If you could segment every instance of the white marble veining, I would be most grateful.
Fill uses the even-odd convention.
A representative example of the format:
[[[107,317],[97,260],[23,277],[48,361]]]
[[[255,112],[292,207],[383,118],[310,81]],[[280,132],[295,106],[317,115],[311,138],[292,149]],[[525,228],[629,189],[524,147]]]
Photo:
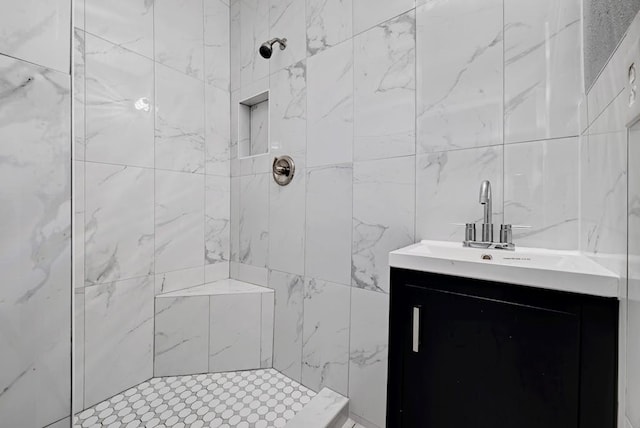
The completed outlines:
[[[297,381],[301,380],[302,360],[303,330],[304,279],[300,276],[274,271],[270,271],[269,278],[269,287],[275,290],[275,309],[273,361],[274,368]]]
[[[230,96],[228,92],[206,84],[205,89],[205,172],[210,175],[229,176],[230,172]]]
[[[350,412],[361,416],[380,427],[385,427],[388,344],[388,325],[389,297],[385,294],[354,288],[352,289],[351,310],[350,357],[349,380]]]
[[[20,0],[22,1],[4,3],[2,14],[0,14],[0,53],[6,55],[68,74],[70,70],[71,22],[71,0]]]
[[[204,373],[208,371],[209,325],[209,299],[205,297],[177,297],[156,299],[155,308],[154,372],[154,376],[172,376],[184,374]]]
[[[416,88],[415,81],[415,12],[412,11],[384,23],[354,38],[354,161],[415,154],[415,135]]]
[[[243,85],[250,84],[268,75],[269,73],[269,61],[261,57],[258,52],[260,45],[269,39],[269,2],[261,0],[240,0],[240,21],[242,30],[240,34],[240,61],[241,71],[240,78]],[[275,56],[279,52],[274,52]]]
[[[581,5],[579,0],[547,0],[532,2],[524,0],[516,0],[504,2],[505,32],[504,36],[505,90],[505,139],[506,143],[573,136],[578,135],[578,106],[582,93],[583,83],[581,77],[581,53],[579,48],[581,41]]]
[[[0,178],[4,184],[0,188],[0,237],[0,266],[2,286],[0,292],[0,317],[3,323],[0,331],[0,412],[3,425],[39,428],[63,418],[70,413],[70,390],[71,264],[71,105],[70,76],[0,55]],[[11,7],[7,4],[0,19],[3,38],[1,52],[11,39],[4,32],[9,30],[12,38],[32,35],[35,39],[23,39],[26,48],[43,34],[49,32],[48,20],[30,34],[21,33],[30,27],[16,12],[30,8],[35,10],[29,18],[39,23],[43,12],[53,19],[60,2],[44,5],[39,8],[31,1]],[[51,36],[53,55],[58,55],[55,39]],[[18,33],[14,23],[23,26]]]
[[[509,145],[505,147],[504,158],[505,172],[504,221],[510,224],[531,226],[531,229],[515,229],[513,235],[514,242],[520,246],[570,250],[578,248],[579,232],[579,166],[577,160],[579,156],[579,138],[561,139]]]
[[[270,27],[270,37],[287,37],[287,48],[283,51],[276,49],[270,61],[270,72],[272,73],[305,59],[307,54],[306,35],[306,0],[271,0],[269,13]]]
[[[307,112],[308,116],[307,139],[307,167],[349,162],[353,159],[353,152],[353,42],[349,40],[308,59],[307,91]]]
[[[161,65],[156,65],[156,99],[157,103],[155,129],[155,168],[189,172],[204,172],[205,154],[205,131],[204,98],[205,84],[201,81]]]
[[[155,56],[156,61],[188,75],[202,80],[204,76],[204,33],[203,0],[159,0],[154,2]]]
[[[146,167],[154,167],[154,115],[153,62],[149,59],[86,33],[85,47],[86,75],[86,160]]]
[[[141,278],[115,282],[85,288],[85,406],[91,406],[115,394],[152,377],[153,373],[153,329],[154,305],[153,301],[154,287],[152,277]]]
[[[206,204],[205,213],[205,262],[208,264],[214,264],[223,262],[229,260],[229,252],[230,200],[230,177],[206,176],[205,191]]]
[[[502,0],[489,0],[480,2],[473,0],[463,0],[455,2],[429,2],[416,9],[417,33],[416,49],[417,55],[417,147],[419,152],[430,152],[502,144],[503,66],[502,56],[503,50],[503,7]]]
[[[250,142],[249,144],[251,156],[268,153],[269,149],[269,101],[264,101],[250,107]]]
[[[85,156],[85,141],[86,137],[85,124],[85,111],[86,95],[85,84],[86,80],[85,63],[85,33],[74,28],[73,37],[73,50],[72,55],[73,63],[74,79],[72,83],[74,89],[73,94],[73,114],[74,146],[72,155],[75,160],[84,160]]]
[[[626,204],[627,192],[627,132],[614,132],[584,136],[581,142],[581,199],[580,203],[581,219],[581,249],[618,274],[623,274],[626,268],[624,259],[627,245],[627,226],[625,209],[619,209]]]
[[[167,272],[155,275],[154,284],[155,282],[155,294],[157,295],[169,293],[176,291],[198,286],[204,284],[206,281],[204,268],[202,265],[194,268],[190,268]]]
[[[459,241],[464,240],[464,228],[453,223],[481,222],[484,208],[478,203],[478,192],[482,180],[490,180],[493,192],[493,224],[503,224],[502,206],[503,184],[503,147],[489,147],[419,155],[417,159],[416,176],[416,239],[450,240]]]
[[[157,170],[155,170],[155,251],[156,273],[166,272],[204,265],[205,237],[205,208],[204,197],[205,179],[203,175]]]
[[[204,0],[204,82],[228,92],[230,85],[230,29],[229,6],[227,3],[220,0]]]
[[[130,50],[153,59],[154,4],[152,0],[111,0],[107,2],[99,0],[84,0],[85,16],[85,30],[90,33],[109,41],[119,46]]]
[[[271,118],[270,127],[272,155],[286,154],[293,157],[297,168],[304,165],[306,160],[307,92],[306,76],[307,72],[306,60],[289,66],[272,74],[270,78],[270,112]]]
[[[308,277],[315,278],[346,285],[351,283],[351,242],[350,238],[352,229],[352,186],[353,167],[349,164],[338,165],[307,170],[306,230],[305,273]]]
[[[356,163],[354,166],[352,251],[351,284],[356,287],[386,293],[390,291],[388,261],[388,253],[393,250],[414,243],[415,209],[415,156],[405,157]]]
[[[73,255],[72,260],[74,276],[74,288],[82,288],[85,284],[85,163],[80,161],[73,161],[73,186],[72,193],[74,197],[74,209],[72,223],[73,232],[72,247]]]
[[[74,306],[73,321],[74,325],[73,348],[74,355],[73,362],[73,381],[72,402],[73,402],[72,415],[84,409],[84,377],[85,371],[84,367],[85,359],[84,355],[85,331],[85,288],[76,288],[74,291]]]
[[[579,251],[555,250],[538,248],[516,247],[515,251],[468,248],[463,247],[462,243],[440,241],[424,240],[416,244],[390,253],[389,260],[391,266],[398,268],[511,284],[612,298],[617,298],[622,295],[623,281],[618,274],[604,267]],[[484,255],[492,256],[490,260],[483,259]]]
[[[154,273],[154,202],[153,198],[154,178],[153,170],[126,166],[86,163],[85,262],[85,281],[87,285],[104,283],[148,275]]]
[[[302,375],[302,383],[316,391],[326,387],[345,395],[348,394],[349,336],[350,314],[350,287],[307,278],[305,282],[304,299],[304,317]]]
[[[353,16],[354,34],[358,34],[374,26],[404,13],[415,7],[415,0],[397,0],[391,1],[377,0],[373,1],[369,0],[353,0]]]
[[[266,267],[268,256],[269,232],[268,228],[269,220],[268,216],[269,210],[269,181],[272,177],[267,174],[244,176],[240,178],[240,201],[239,224],[239,262],[259,267]]]
[[[270,180],[269,227],[269,253],[268,266],[273,269],[300,275],[304,275],[305,261],[305,218],[306,210],[305,204],[306,174],[305,170],[297,170],[293,181],[287,186],[279,186],[274,180]]]
[[[339,43],[352,37],[353,33],[353,0],[306,0],[307,49],[307,55],[312,56]]]
[[[231,371],[261,368],[261,308],[262,302],[261,295],[256,293],[240,294],[219,295],[211,299],[209,362],[209,370],[213,372]]]
[[[241,18],[241,0],[229,0],[229,21],[230,53],[229,57],[230,63],[230,91],[238,90],[241,85],[241,61],[242,57],[241,50],[242,23]]]

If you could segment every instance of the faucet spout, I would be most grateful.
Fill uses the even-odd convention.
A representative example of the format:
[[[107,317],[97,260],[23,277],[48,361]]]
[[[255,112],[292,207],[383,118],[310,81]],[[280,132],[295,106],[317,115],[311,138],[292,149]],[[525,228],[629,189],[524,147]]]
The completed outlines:
[[[482,227],[482,238],[483,242],[493,242],[493,235],[492,212],[492,198],[491,185],[490,181],[486,180],[482,182],[480,189],[479,202],[484,206],[484,217]]]

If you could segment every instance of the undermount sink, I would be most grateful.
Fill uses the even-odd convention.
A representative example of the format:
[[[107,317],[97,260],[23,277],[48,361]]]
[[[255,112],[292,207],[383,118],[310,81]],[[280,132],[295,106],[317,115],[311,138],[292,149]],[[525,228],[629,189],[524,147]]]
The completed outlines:
[[[456,242],[430,241],[426,240],[390,253],[389,262],[391,267],[414,270],[535,287],[606,297],[619,298],[621,280],[619,276],[577,251],[566,251],[519,247],[514,251],[467,248]]]

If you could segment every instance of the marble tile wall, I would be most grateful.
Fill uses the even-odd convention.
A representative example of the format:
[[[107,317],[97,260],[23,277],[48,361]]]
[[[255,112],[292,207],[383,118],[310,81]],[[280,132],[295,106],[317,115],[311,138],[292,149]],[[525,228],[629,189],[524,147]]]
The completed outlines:
[[[71,249],[72,220],[71,209],[71,153],[73,145],[71,131],[71,2],[67,0],[44,1],[30,0],[22,2],[4,2],[0,19],[0,153],[0,204],[0,306],[0,426],[34,428],[69,425],[71,410],[71,326],[72,322]]]
[[[86,408],[153,375],[154,362],[153,343],[154,295],[228,277],[230,253],[230,181],[229,144],[230,138],[229,5],[221,0],[146,1],[142,0],[106,2],[95,0],[77,0],[75,4],[74,54],[75,174],[75,215],[76,331],[82,331],[75,353],[83,358],[76,360],[76,411]],[[193,366],[197,361],[185,361],[186,365]]]
[[[470,0],[437,1],[415,0],[230,0],[231,92],[231,276],[275,289],[274,367],[317,391],[326,386],[349,395],[353,417],[371,426],[384,426],[389,278],[387,252],[422,239],[462,240],[464,230],[454,224],[480,220],[483,213],[476,196],[481,180],[491,179],[494,191],[494,221],[532,226],[516,232],[516,242],[522,245],[567,249],[579,249],[581,205],[579,167],[581,148],[578,105],[582,97],[580,50],[580,1]],[[237,160],[237,102],[245,97],[270,90],[270,155]],[[293,182],[287,188],[276,185],[268,174],[273,155],[291,154],[298,168]],[[290,43],[285,51],[276,50],[268,62],[257,54],[258,45],[272,37],[286,37]]]

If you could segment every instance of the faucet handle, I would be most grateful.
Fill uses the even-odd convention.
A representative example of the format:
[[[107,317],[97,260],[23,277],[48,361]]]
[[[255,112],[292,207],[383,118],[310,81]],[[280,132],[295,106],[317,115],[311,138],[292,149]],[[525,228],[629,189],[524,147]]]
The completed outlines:
[[[513,235],[513,226],[510,224],[502,224],[500,230],[500,243],[506,244],[510,244],[512,243]]]
[[[465,226],[465,241],[469,242],[474,241],[476,241],[476,227],[475,223],[466,223]]]

